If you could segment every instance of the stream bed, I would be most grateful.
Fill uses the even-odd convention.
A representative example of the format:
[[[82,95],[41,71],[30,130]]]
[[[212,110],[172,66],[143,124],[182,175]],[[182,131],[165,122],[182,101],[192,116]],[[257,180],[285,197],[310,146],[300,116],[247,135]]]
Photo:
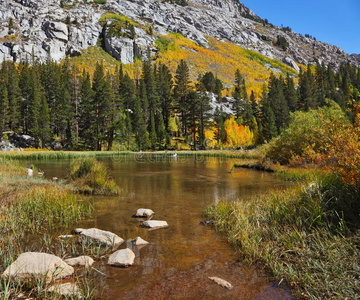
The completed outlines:
[[[102,299],[293,299],[288,289],[278,288],[275,283],[261,267],[255,265],[249,266],[243,263],[224,237],[219,235],[209,226],[203,226],[199,224],[205,217],[204,213],[207,206],[226,200],[245,199],[249,196],[268,192],[272,189],[286,188],[288,184],[268,173],[244,169],[232,169],[237,159],[208,157],[184,157],[136,155],[100,159],[109,167],[110,173],[121,189],[121,194],[114,197],[98,196],[94,199],[95,212],[93,217],[80,223],[75,227],[90,228],[94,227],[113,232],[126,240],[139,236],[151,243],[139,250],[133,266],[125,269],[107,266],[105,263],[97,262],[95,267],[107,276],[104,280]],[[131,217],[138,208],[149,208],[155,212],[154,220],[166,220],[170,227],[152,231],[139,227],[139,220]],[[45,172],[45,177],[50,178],[54,177],[65,178],[68,172],[69,160],[45,160],[33,162],[35,166]],[[234,289],[228,290],[216,284],[207,278],[214,276],[219,277],[233,284]],[[125,242],[119,249],[127,247]]]

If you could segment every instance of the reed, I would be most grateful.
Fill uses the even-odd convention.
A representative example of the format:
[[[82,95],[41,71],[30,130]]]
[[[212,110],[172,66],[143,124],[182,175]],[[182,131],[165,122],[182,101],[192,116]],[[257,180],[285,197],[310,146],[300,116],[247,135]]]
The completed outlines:
[[[349,217],[350,211],[360,198],[360,192],[350,187],[340,187],[338,179],[328,176],[321,176],[314,179],[315,175],[312,181],[307,181],[289,190],[272,192],[271,194],[234,202],[221,202],[217,205],[207,209],[207,216],[214,220],[215,228],[226,235],[228,239],[238,250],[240,255],[249,262],[261,261],[267,265],[279,282],[285,281],[293,287],[295,295],[300,298],[323,299],[358,299],[360,295],[360,261],[358,232],[360,227],[359,222]],[[359,208],[351,215],[358,218]]]

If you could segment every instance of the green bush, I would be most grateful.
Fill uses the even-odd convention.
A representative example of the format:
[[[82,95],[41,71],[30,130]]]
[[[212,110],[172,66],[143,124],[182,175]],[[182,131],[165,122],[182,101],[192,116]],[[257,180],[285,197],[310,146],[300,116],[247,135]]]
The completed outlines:
[[[281,164],[287,164],[295,160],[306,162],[310,162],[313,160],[309,155],[310,151],[317,153],[324,153],[326,150],[326,145],[329,135],[338,133],[349,125],[349,123],[340,107],[334,102],[330,100],[327,100],[327,106],[306,112],[298,111],[292,114],[289,127],[283,131],[279,137],[271,141],[266,152],[266,157]]]

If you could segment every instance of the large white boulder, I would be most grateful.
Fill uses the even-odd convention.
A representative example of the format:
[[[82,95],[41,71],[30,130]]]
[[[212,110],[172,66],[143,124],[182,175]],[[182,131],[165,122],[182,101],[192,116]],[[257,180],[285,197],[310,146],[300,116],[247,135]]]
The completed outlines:
[[[54,279],[59,279],[64,278],[70,276],[74,273],[74,269],[63,261],[62,259],[54,255],[43,253],[31,252],[27,252],[20,255],[11,265],[7,267],[2,276],[6,278],[10,278],[16,281],[30,280],[37,279],[46,279],[46,282],[49,282]]]
[[[81,242],[81,243],[85,241],[90,241],[89,240],[95,243],[106,245],[110,247],[115,248],[119,247],[124,241],[122,238],[115,234],[109,231],[106,231],[94,228],[88,229],[86,229],[78,228],[74,230],[75,233],[80,235],[79,241]]]
[[[119,250],[110,255],[108,262],[109,265],[121,267],[128,267],[132,265],[133,265],[135,259],[135,255],[133,251],[131,249],[127,248],[125,249]]]

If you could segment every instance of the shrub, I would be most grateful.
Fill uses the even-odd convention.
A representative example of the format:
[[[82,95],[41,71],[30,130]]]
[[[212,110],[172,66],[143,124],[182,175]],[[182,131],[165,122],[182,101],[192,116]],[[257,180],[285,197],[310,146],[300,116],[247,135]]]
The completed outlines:
[[[276,40],[275,45],[283,49],[283,51],[286,51],[289,46],[289,44],[285,37],[278,35]]]
[[[331,137],[343,131],[350,125],[341,109],[335,102],[328,100],[327,106],[307,112],[298,111],[292,114],[289,127],[283,131],[277,139],[271,141],[267,151],[266,156],[272,160],[283,164],[296,163],[310,163],[316,160],[314,154],[327,153],[327,144]]]

